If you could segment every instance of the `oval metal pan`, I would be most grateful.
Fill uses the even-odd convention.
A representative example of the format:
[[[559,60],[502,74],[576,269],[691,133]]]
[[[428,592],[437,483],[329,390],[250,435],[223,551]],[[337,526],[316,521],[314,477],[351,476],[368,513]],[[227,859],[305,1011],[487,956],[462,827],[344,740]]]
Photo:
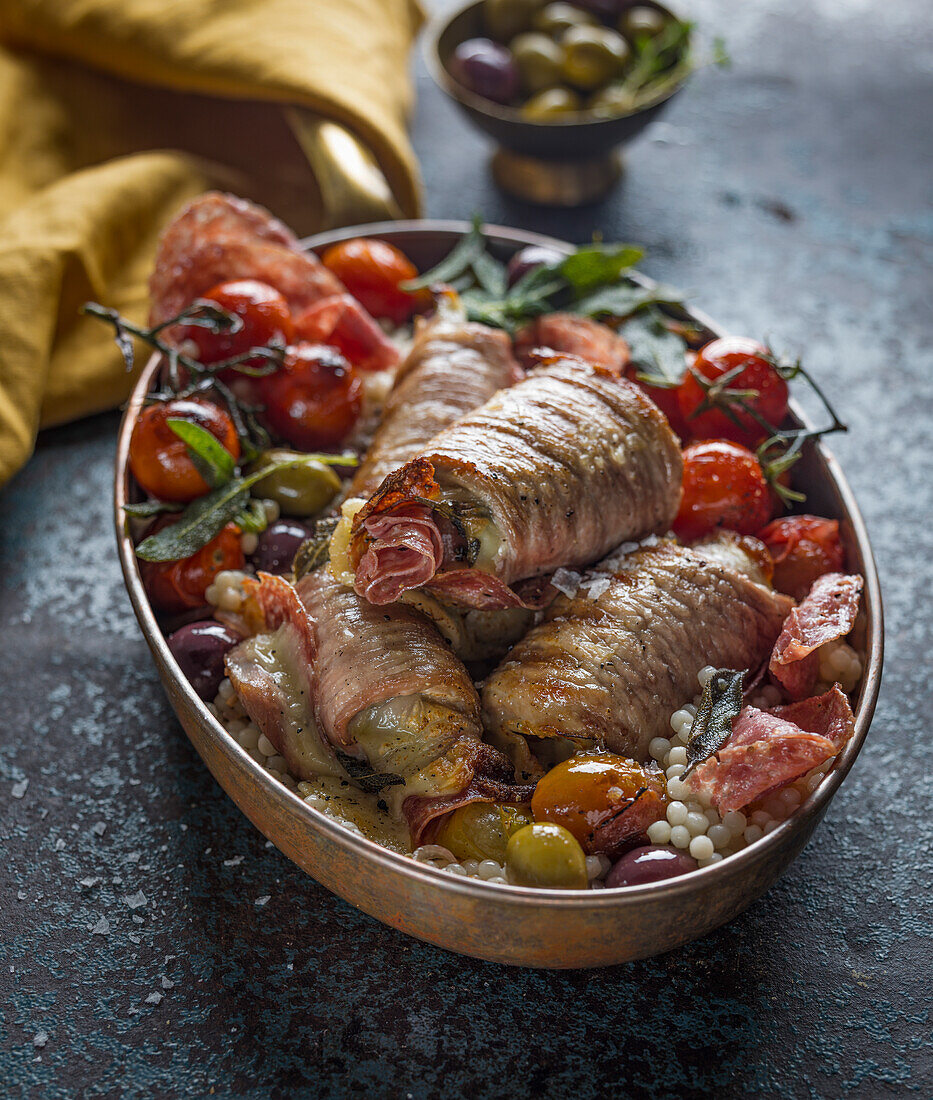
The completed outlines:
[[[745,850],[703,870],[669,881],[618,890],[561,892],[497,885],[446,875],[353,834],[304,803],[248,756],[203,705],[173,660],[144,591],[122,510],[129,493],[128,450],[131,431],[158,365],[153,359],[144,370],[129,401],[119,432],[113,501],[120,561],[133,607],[170,701],[192,743],[219,783],[257,828],[285,854],[320,883],[356,907],[403,932],[449,950],[500,963],[535,967],[566,968],[606,966],[658,954],[701,936],[738,915],[770,887],[804,847],[862,747],[870,725],[880,686],[883,649],[882,603],[877,573],[863,519],[838,463],[824,446],[813,446],[799,466],[811,510],[840,519],[851,567],[865,576],[865,595],[859,642],[865,656],[865,670],[855,707],[855,734],[817,791],[786,822]],[[399,246],[422,269],[440,259],[469,227],[464,221],[378,223],[326,233],[304,242],[313,249],[360,234],[379,236]],[[486,227],[491,243],[504,257],[525,244],[545,243],[568,250],[571,246],[539,235],[496,226]],[[719,330],[709,319],[691,310],[691,316],[715,335]]]

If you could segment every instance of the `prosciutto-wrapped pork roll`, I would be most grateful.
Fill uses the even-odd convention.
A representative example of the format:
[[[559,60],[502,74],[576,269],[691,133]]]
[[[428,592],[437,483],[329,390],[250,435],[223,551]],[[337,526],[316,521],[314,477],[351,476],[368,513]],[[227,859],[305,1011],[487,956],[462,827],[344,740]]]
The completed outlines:
[[[472,801],[528,801],[532,789],[513,785],[513,767],[504,755],[482,742],[478,697],[468,673],[430,623],[409,606],[375,609],[321,568],[301,580],[296,589],[280,578],[261,574],[258,581],[247,582],[253,629],[260,631],[227,655],[227,672],[247,712],[288,763],[291,773],[304,780],[322,775],[345,777],[380,797],[390,817],[405,816],[415,845],[431,819]]]
[[[438,315],[419,329],[409,354],[400,368],[372,442],[349,487],[349,497],[370,497],[388,474],[421,452],[428,441],[466,413],[485,403],[499,390],[509,387],[521,378],[521,371],[513,356],[509,339],[505,332],[465,320],[456,303],[442,303]]]
[[[561,595],[547,611],[544,622],[533,628],[513,649],[485,683],[482,697],[484,718],[493,742],[507,749],[521,770],[534,773],[536,749],[546,758],[555,741],[568,741],[581,748],[598,747],[645,761],[650,740],[667,733],[670,714],[696,693],[696,675],[705,665],[756,670],[767,658],[794,601],[752,578],[760,565],[750,553],[746,570],[722,562],[714,554],[664,541],[607,558],[581,581],[574,596]],[[738,562],[738,546],[733,542],[728,551],[733,562]]]
[[[548,584],[540,579],[557,568],[588,565],[624,540],[667,531],[677,511],[683,461],[677,440],[660,411],[637,387],[577,358],[565,357],[546,362],[523,381],[502,392],[437,435],[425,453],[391,473],[354,519],[347,557],[357,593],[379,606],[396,601],[404,591],[425,587],[459,605],[483,609],[535,604]],[[538,578],[517,591],[512,584]]]

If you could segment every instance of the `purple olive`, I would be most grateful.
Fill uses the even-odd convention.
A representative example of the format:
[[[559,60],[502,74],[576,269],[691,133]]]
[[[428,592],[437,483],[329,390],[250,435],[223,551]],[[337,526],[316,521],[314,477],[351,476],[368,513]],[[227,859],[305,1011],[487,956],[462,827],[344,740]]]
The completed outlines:
[[[508,104],[515,99],[519,91],[520,82],[518,70],[510,51],[505,47],[487,38],[475,38],[465,41],[457,46],[450,63],[450,70],[455,79],[476,94],[499,104]]]
[[[257,548],[251,558],[256,570],[279,575],[291,572],[294,556],[299,546],[314,533],[311,528],[300,522],[284,518],[271,524],[259,535]]]
[[[615,863],[607,875],[605,881],[606,888],[646,884],[681,875],[697,869],[696,860],[672,847],[650,845],[634,849],[625,854]]]
[[[224,655],[242,639],[226,626],[214,620],[193,622],[183,626],[170,635],[167,640],[169,648],[185,676],[201,699],[211,701],[215,698],[224,673]]]
[[[530,271],[542,265],[558,263],[565,258],[564,254],[546,246],[526,246],[515,253],[509,261],[507,269],[508,285],[513,286]]]

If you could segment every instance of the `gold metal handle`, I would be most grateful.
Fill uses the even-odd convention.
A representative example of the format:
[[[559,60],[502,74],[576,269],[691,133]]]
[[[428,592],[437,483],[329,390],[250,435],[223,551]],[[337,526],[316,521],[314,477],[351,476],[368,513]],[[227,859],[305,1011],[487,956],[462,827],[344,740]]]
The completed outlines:
[[[325,218],[324,229],[351,224],[400,219],[402,212],[391,191],[384,175],[369,150],[346,128],[330,120],[320,118],[301,108],[287,108],[287,119],[313,171],[320,190]]]

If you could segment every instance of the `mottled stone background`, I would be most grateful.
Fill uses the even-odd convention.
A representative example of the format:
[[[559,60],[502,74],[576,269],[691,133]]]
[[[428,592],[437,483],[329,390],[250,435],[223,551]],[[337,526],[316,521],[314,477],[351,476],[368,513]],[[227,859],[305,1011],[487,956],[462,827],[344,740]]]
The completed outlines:
[[[732,925],[667,957],[601,972],[518,972],[463,959],[404,938],[327,894],[270,847],[221,792],[191,750],[166,703],[119,579],[108,507],[116,414],[47,434],[28,468],[0,495],[0,587],[3,657],[0,685],[0,1092],[16,1097],[269,1095],[677,1097],[933,1095],[931,1000],[933,797],[930,739],[931,405],[931,53],[929,0],[701,0],[683,0],[708,34],[724,34],[735,63],[730,72],[705,71],[631,153],[623,186],[603,204],[566,217],[506,201],[489,185],[484,147],[419,71],[420,100],[414,130],[433,217],[470,213],[583,241],[595,230],[648,246],[647,273],[690,290],[697,303],[728,326],[804,353],[852,427],[835,445],[868,519],[883,578],[888,624],[885,684],[868,745],[806,852],[776,889]]]

